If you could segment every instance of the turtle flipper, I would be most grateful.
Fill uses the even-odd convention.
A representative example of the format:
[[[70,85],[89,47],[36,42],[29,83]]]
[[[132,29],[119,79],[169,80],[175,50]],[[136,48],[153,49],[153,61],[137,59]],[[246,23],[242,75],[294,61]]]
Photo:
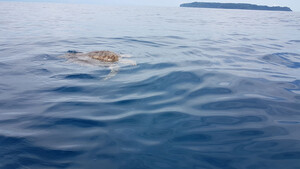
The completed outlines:
[[[110,71],[111,70],[109,74],[103,79],[106,80],[107,80],[115,76],[119,71],[119,66],[114,64],[110,66],[109,67]]]

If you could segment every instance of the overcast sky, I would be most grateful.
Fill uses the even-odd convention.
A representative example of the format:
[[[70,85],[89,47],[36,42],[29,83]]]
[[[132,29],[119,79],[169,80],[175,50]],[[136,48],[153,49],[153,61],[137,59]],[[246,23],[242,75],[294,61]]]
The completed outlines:
[[[179,6],[179,4],[186,2],[191,2],[198,1],[196,0],[13,0],[16,1],[32,1],[53,2],[57,2],[78,3],[94,3],[106,5],[132,5],[161,6]],[[200,2],[223,2],[244,3],[251,3],[263,5],[276,6],[287,6],[291,8],[295,11],[300,11],[300,0],[198,0]]]

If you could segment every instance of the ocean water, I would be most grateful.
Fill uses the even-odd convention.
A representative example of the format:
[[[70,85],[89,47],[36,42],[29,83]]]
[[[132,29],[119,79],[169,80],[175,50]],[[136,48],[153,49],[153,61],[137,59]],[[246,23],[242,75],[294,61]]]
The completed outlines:
[[[153,7],[111,7],[107,6],[35,3],[22,3],[0,2],[0,169],[85,168],[94,169],[300,169],[300,12],[251,11],[235,10]],[[119,63],[120,69],[117,75],[105,81],[106,76],[110,71],[108,67],[82,65],[70,62],[58,56],[65,54],[68,50],[87,52],[95,50],[110,50],[118,53],[132,55],[130,59],[137,62],[136,66]]]

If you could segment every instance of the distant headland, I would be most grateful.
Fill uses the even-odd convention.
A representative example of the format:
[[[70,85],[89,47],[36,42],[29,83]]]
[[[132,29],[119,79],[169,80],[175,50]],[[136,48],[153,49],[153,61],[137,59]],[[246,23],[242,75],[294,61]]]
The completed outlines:
[[[185,3],[180,5],[180,7],[186,7],[203,8],[213,8],[230,9],[236,9],[253,10],[262,10],[279,11],[292,11],[289,7],[285,7],[273,6],[275,7],[264,6],[252,4],[242,3],[222,3],[212,2],[214,3],[206,2],[195,2],[191,3]]]

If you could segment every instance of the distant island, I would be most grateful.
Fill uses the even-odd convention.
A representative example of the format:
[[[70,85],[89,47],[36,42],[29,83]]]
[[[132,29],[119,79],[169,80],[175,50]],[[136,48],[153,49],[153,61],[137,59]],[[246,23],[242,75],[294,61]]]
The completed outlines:
[[[289,7],[285,7],[273,6],[275,7],[264,6],[252,4],[242,3],[222,3],[212,2],[214,3],[206,2],[195,2],[191,3],[185,3],[180,5],[180,7],[185,7],[202,8],[213,8],[230,9],[236,9],[253,10],[262,10],[279,11],[292,11]]]

